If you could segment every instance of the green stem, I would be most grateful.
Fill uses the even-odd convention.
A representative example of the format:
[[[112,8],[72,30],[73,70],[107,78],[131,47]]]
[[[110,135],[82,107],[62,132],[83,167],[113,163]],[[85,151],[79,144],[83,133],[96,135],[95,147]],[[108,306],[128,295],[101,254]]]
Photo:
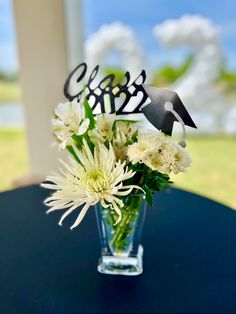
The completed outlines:
[[[126,244],[127,246],[126,239],[130,232],[132,232],[135,226],[132,226],[131,223],[134,222],[141,207],[140,198],[137,196],[132,197],[131,195],[131,201],[128,206],[123,206],[125,207],[121,209],[122,211],[122,218],[121,222],[117,225],[112,227],[115,229],[114,236],[112,243],[112,247],[113,245],[117,251],[122,251]]]

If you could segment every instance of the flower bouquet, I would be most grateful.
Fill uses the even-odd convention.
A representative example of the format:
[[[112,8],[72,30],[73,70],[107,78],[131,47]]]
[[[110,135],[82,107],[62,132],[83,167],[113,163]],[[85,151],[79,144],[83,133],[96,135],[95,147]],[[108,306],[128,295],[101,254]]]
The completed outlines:
[[[143,273],[142,258],[143,249],[140,243],[142,229],[145,216],[146,204],[153,205],[153,194],[167,187],[170,182],[170,175],[185,172],[191,161],[187,151],[182,142],[178,144],[159,130],[151,131],[146,131],[140,127],[138,121],[128,120],[122,120],[114,113],[110,114],[106,113],[94,115],[88,101],[85,97],[81,102],[75,100],[59,104],[54,111],[53,123],[54,133],[61,149],[67,149],[70,154],[68,163],[61,161],[62,167],[59,174],[47,177],[46,182],[42,183],[43,187],[53,190],[52,194],[45,200],[45,204],[50,207],[47,213],[60,210],[63,212],[58,225],[62,225],[65,218],[75,210],[79,213],[71,228],[72,230],[79,225],[89,209],[95,206],[101,245],[101,256],[99,260],[98,269],[101,273],[131,275],[137,275]]]

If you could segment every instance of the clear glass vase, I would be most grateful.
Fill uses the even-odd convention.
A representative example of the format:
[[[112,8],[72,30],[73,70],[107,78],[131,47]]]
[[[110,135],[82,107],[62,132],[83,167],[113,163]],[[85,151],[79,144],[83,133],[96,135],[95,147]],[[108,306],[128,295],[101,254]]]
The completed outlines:
[[[125,205],[120,209],[122,214],[121,221],[117,224],[115,224],[118,218],[118,216],[115,211],[110,208],[103,208],[100,204],[96,206],[96,213],[101,246],[101,254],[98,265],[98,271],[105,274],[124,275],[140,275],[143,271],[143,265],[142,260],[143,252],[143,248],[140,243],[146,210],[146,202],[142,194],[133,194],[126,196],[123,200]]]

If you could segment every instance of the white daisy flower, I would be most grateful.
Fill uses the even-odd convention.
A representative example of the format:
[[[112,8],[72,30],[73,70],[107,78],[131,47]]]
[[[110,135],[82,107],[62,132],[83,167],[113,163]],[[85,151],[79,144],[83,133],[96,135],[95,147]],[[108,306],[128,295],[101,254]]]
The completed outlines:
[[[72,136],[75,135],[80,135],[84,134],[87,130],[89,125],[89,119],[85,117],[84,111],[82,103],[77,103],[77,101],[73,101],[71,102],[67,102],[58,104],[58,105],[54,111],[55,115],[55,118],[53,118],[52,122],[55,136],[60,143],[60,148],[63,149],[68,145],[72,145],[73,141]]]
[[[143,163],[147,165],[148,167],[154,171],[156,171],[167,174],[170,172],[169,169],[169,164],[167,164],[162,154],[158,151],[153,150],[153,151],[148,153],[143,160]]]
[[[169,139],[161,132],[154,132],[150,133],[144,134],[139,137],[138,142],[133,144],[128,147],[128,154],[129,160],[133,163],[137,163],[137,162],[146,164],[150,168],[154,171],[158,171],[165,174],[169,174],[172,172],[177,175],[180,172],[185,172],[187,167],[190,165],[191,161],[187,151],[182,147]]]
[[[174,174],[178,174],[180,172],[186,172],[186,168],[190,166],[191,162],[192,162],[190,157],[186,149],[179,145],[175,143],[172,143],[175,145],[176,151],[174,155],[174,162],[171,166],[171,172],[172,170]]]
[[[180,172],[185,172],[187,167],[192,163],[187,151],[184,148],[172,141],[169,140],[162,144],[158,149],[153,149],[153,151],[146,155],[143,162],[154,171],[158,171],[165,174],[169,174],[172,172],[177,175]]]
[[[156,147],[155,146],[144,156],[143,161],[143,163],[153,170],[156,171],[166,174],[169,174],[171,171],[171,165],[174,161],[174,154],[176,151],[174,147],[167,141]]]
[[[135,185],[124,185],[124,181],[130,178],[136,173],[131,170],[125,169],[125,164],[120,161],[116,162],[114,151],[112,147],[108,149],[102,144],[95,146],[94,155],[91,152],[85,139],[83,142],[84,146],[81,152],[74,148],[81,164],[74,159],[70,157],[70,164],[63,163],[65,170],[60,169],[61,174],[47,177],[46,180],[52,183],[43,183],[42,186],[56,191],[49,197],[45,200],[45,204],[51,208],[47,212],[63,209],[67,209],[60,219],[59,224],[61,225],[63,220],[73,211],[79,206],[84,205],[71,229],[75,228],[80,223],[90,206],[100,202],[103,207],[115,210],[118,215],[118,219],[115,224],[120,223],[121,217],[121,212],[120,208],[124,206],[123,201],[117,196],[124,196],[129,194],[135,188],[142,189]]]
[[[157,131],[155,132],[147,133],[139,135],[138,142],[128,146],[128,155],[129,159],[132,163],[136,163],[138,162],[143,163],[147,158],[147,156],[149,156],[153,154],[153,150],[159,150],[159,149],[162,145],[166,143],[167,139],[161,132]]]
[[[139,141],[133,144],[128,146],[127,154],[130,161],[134,164],[138,162],[142,163],[147,152],[149,152],[149,144],[145,142]]]

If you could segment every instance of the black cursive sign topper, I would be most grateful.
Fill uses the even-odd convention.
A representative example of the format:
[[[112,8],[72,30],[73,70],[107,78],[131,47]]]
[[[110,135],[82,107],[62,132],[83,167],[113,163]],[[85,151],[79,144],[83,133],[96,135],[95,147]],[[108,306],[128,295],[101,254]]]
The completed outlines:
[[[196,126],[190,116],[176,92],[166,89],[153,87],[144,84],[146,79],[146,74],[143,69],[136,79],[131,82],[130,74],[127,70],[121,81],[115,84],[115,75],[111,74],[107,75],[98,82],[99,73],[99,66],[97,65],[88,77],[86,63],[81,63],[71,72],[66,81],[64,87],[64,94],[69,101],[76,99],[79,101],[86,97],[92,108],[93,112],[102,113],[115,113],[119,115],[127,114],[142,113],[147,119],[151,123],[158,129],[169,135],[173,134],[172,133],[174,121],[182,121],[183,124],[196,128]],[[174,114],[166,109],[166,104],[173,106]],[[149,100],[148,104],[144,106],[143,105]],[[115,101],[119,99],[118,103]]]
[[[87,76],[87,63],[81,63],[71,72],[66,81],[64,87],[64,94],[67,99],[71,101],[75,99],[79,102],[85,96],[90,103],[93,111],[95,110],[101,113],[116,113],[119,115],[126,114],[141,113],[141,107],[146,101],[148,97],[142,85],[146,79],[146,74],[143,69],[141,72],[135,80],[131,82],[130,74],[127,70],[120,82],[115,84],[115,74],[110,74],[101,79],[101,81],[97,83],[95,79],[98,77],[99,68],[98,64],[92,71],[86,82],[85,79]],[[132,110],[128,109],[136,96],[142,96],[135,100],[135,106]],[[119,107],[115,100],[119,99]],[[109,103],[110,108],[106,108],[108,103]]]

